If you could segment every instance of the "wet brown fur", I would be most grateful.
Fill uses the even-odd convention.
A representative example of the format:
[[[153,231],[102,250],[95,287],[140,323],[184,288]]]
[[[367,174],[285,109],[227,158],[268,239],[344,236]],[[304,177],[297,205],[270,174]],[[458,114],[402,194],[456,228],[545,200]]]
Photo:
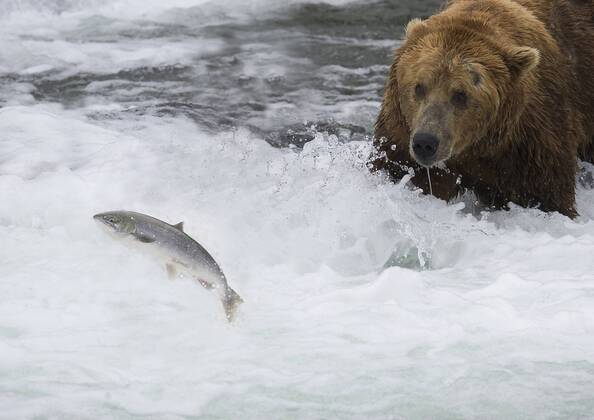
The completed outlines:
[[[395,178],[401,178],[411,167],[414,171],[412,183],[429,193],[426,171],[409,154],[410,133],[414,130],[414,102],[410,97],[410,84],[414,85],[415,73],[403,70],[403,64],[418,71],[444,63],[430,61],[445,57],[430,50],[428,46],[436,39],[453,58],[460,54],[481,64],[479,77],[492,82],[484,85],[478,100],[494,102],[490,105],[498,111],[492,115],[485,115],[478,121],[466,121],[453,141],[455,153],[440,166],[430,168],[433,194],[448,201],[468,189],[472,190],[483,204],[495,208],[505,208],[510,201],[525,207],[537,206],[545,211],[556,211],[575,218],[575,178],[578,158],[594,163],[594,0],[453,0],[448,2],[443,11],[422,22],[414,20],[408,27],[405,41],[397,51],[387,82],[382,107],[375,126],[375,144],[380,154],[373,162],[374,169],[387,169]],[[468,79],[468,74],[460,74],[459,68],[452,64],[450,78]],[[522,47],[529,47],[538,50],[538,55],[531,54]]]

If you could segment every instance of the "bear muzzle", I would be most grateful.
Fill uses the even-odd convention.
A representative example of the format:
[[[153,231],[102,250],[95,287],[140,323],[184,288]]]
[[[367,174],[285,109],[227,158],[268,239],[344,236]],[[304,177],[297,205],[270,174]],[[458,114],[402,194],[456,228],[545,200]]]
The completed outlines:
[[[413,135],[411,143],[411,153],[416,161],[423,166],[429,167],[435,164],[440,141],[439,141],[438,137],[433,134],[425,132],[419,132]]]

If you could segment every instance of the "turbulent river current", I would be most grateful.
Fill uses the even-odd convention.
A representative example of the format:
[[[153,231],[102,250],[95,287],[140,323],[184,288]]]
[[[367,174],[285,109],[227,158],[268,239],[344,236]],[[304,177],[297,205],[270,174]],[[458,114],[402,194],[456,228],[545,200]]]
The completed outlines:
[[[431,15],[440,1],[306,1],[97,0],[0,0],[0,419],[562,419],[594,417],[594,192],[590,188],[592,167],[584,165],[577,189],[578,219],[513,206],[510,211],[486,212],[474,206],[471,196],[449,204],[419,193],[404,180],[398,183],[368,171],[369,140],[391,58],[408,19]],[[141,211],[173,224],[184,220],[186,230],[217,259],[232,286],[245,300],[233,325],[227,324],[216,295],[184,277],[170,282],[162,264],[105,236],[91,219],[94,213],[119,209]]]

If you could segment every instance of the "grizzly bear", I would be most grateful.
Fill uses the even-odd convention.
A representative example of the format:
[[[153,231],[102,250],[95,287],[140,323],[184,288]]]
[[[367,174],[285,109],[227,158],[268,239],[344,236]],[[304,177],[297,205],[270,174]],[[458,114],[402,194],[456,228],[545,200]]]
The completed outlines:
[[[413,185],[447,201],[470,189],[485,207],[506,209],[509,202],[575,217],[575,187],[578,158],[594,164],[594,2],[590,0],[450,0],[441,12],[423,21],[416,19],[407,24],[404,42],[396,52],[385,89],[381,110],[376,122],[374,144],[378,152],[373,159],[372,168],[384,169],[397,179],[411,171]]]

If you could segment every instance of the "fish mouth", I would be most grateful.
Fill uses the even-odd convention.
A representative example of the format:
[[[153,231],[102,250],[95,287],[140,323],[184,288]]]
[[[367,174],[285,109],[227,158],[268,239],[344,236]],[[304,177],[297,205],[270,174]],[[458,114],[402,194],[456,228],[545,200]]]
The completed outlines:
[[[108,226],[113,226],[113,224],[109,223],[107,219],[103,216],[105,216],[105,213],[101,213],[99,214],[95,214],[93,217],[93,219],[97,222],[101,224],[110,225]]]
[[[110,213],[98,213],[100,214],[95,214],[93,217],[94,220],[103,227],[105,227],[109,228],[109,230],[117,231],[117,226],[112,217],[110,217]]]

